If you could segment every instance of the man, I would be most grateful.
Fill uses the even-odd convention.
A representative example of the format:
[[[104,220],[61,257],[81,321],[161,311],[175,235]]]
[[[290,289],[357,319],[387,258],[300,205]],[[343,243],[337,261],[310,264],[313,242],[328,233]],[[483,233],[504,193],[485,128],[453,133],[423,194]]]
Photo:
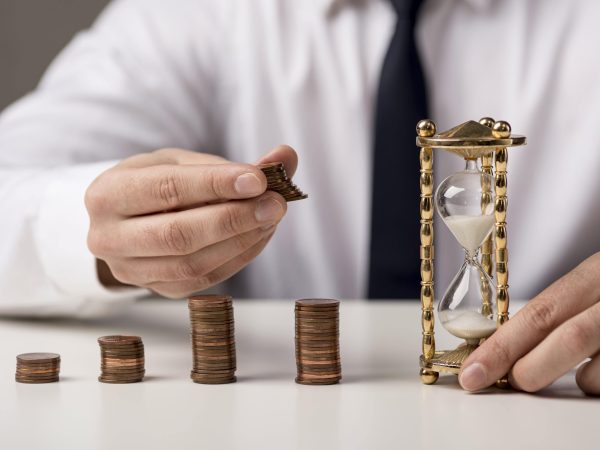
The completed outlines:
[[[417,229],[415,122],[426,113],[421,61],[429,95],[429,113],[442,129],[486,115],[511,121],[514,129],[528,135],[530,146],[509,152],[509,217],[511,284],[513,298],[528,298],[582,260],[581,265],[537,296],[467,361],[459,380],[468,391],[483,388],[511,369],[512,384],[528,391],[539,390],[600,349],[600,254],[595,255],[600,237],[600,206],[596,200],[600,159],[594,124],[600,113],[599,57],[595,49],[597,2],[536,2],[480,0],[428,1],[421,9],[416,27],[418,57],[413,35],[419,2],[379,0],[256,0],[123,0],[114,2],[90,31],[77,37],[56,60],[35,92],[7,110],[0,119],[1,202],[6,212],[0,225],[4,238],[0,260],[1,311],[7,314],[82,314],[140,293],[125,284],[147,288],[172,298],[217,285],[257,259],[226,288],[235,295],[263,297],[335,296],[340,297],[416,297],[417,243],[406,230]],[[280,142],[290,143],[301,155],[297,183],[310,194],[310,200],[287,207],[280,196],[266,191],[265,177],[249,163],[282,160],[292,175],[297,167],[297,153]],[[438,225],[439,286],[443,288],[457,267],[450,255],[458,250]],[[600,356],[596,356],[578,370],[578,383],[585,392],[600,394]],[[453,169],[451,158],[439,154],[435,164],[438,181]]]

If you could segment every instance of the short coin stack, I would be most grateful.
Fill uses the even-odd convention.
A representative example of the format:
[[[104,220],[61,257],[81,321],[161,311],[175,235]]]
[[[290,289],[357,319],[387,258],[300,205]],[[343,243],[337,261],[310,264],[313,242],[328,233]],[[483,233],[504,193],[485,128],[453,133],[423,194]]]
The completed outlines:
[[[145,370],[144,346],[141,338],[137,336],[127,336],[115,335],[113,336],[106,336],[98,338],[101,352],[101,374],[98,378],[99,382],[118,384],[141,382],[144,378]]]
[[[226,295],[202,295],[189,298],[188,302],[191,324],[191,335],[193,351],[193,369],[191,373],[191,378],[195,383],[206,384],[222,384],[235,382],[236,359],[233,306],[231,297]]]
[[[38,384],[55,382],[59,381],[60,363],[60,355],[53,353],[26,353],[17,356],[17,363],[15,380],[20,383]]]
[[[279,162],[271,163],[258,165],[258,167],[265,175],[267,179],[267,189],[278,193],[283,196],[286,201],[289,202],[308,198],[308,195],[304,194],[287,176],[283,163]]]
[[[339,301],[330,299],[305,299],[296,301],[295,310],[295,334],[297,373],[296,383],[315,385],[334,384],[342,379],[339,343]]]

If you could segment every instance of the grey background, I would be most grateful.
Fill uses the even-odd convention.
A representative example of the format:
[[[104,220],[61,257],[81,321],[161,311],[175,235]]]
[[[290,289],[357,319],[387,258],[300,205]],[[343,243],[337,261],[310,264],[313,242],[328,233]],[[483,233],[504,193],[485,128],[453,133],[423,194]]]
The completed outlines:
[[[56,55],[70,40],[77,31],[87,28],[109,0],[0,0],[0,110],[34,88],[48,65]]]

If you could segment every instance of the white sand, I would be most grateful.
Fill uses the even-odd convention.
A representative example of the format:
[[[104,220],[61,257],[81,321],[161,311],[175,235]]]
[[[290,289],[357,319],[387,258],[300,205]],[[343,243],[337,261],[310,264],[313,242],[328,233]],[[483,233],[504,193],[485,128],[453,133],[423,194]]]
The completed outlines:
[[[496,322],[486,317],[475,311],[452,311],[449,310],[440,312],[439,316],[443,326],[452,334],[457,337],[469,340],[487,338],[496,330]]]
[[[464,215],[447,216],[444,220],[450,230],[457,240],[470,254],[474,254],[491,231],[494,225],[494,214],[489,215],[472,216]]]

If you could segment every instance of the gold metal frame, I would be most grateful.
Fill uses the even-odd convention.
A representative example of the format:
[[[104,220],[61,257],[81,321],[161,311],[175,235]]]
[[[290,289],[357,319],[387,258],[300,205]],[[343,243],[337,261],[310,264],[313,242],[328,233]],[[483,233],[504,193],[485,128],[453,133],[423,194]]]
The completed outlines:
[[[490,277],[495,271],[497,284],[496,306],[498,311],[497,328],[509,319],[508,257],[506,223],[507,205],[507,177],[508,147],[526,145],[526,136],[513,135],[509,124],[504,121],[495,121],[487,116],[478,122],[470,121],[436,135],[436,124],[430,120],[422,120],[417,125],[417,144],[420,148],[420,257],[421,287],[420,296],[422,311],[421,317],[422,331],[422,353],[420,357],[420,377],[423,384],[434,384],[442,372],[458,374],[462,363],[478,346],[463,344],[454,350],[436,351],[434,327],[434,238],[433,215],[434,208],[433,189],[434,182],[433,171],[433,149],[438,148],[454,153],[468,160],[479,159],[483,173],[493,175],[495,198],[494,210],[495,218],[495,231],[481,246],[481,265]],[[490,183],[482,177],[482,194],[481,207],[485,208],[489,206],[492,200]],[[490,292],[483,291],[483,306],[491,309]],[[502,387],[507,385],[506,377],[496,383]]]

